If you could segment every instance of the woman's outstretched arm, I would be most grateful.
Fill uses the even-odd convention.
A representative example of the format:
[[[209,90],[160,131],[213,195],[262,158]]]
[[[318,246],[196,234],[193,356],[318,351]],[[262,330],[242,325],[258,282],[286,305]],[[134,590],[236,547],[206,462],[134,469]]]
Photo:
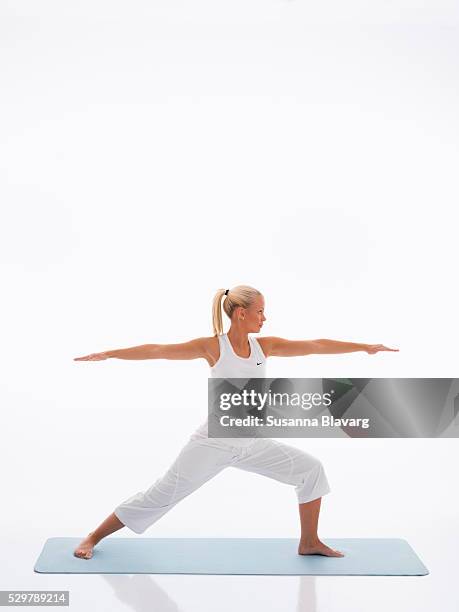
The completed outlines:
[[[266,337],[258,339],[266,356],[303,356],[311,354],[329,354],[346,353],[360,351],[364,351],[369,354],[373,354],[379,351],[392,351],[396,352],[400,349],[392,349],[380,344],[370,344],[346,342],[326,339],[308,340],[289,340],[278,337]]]
[[[98,353],[94,353],[81,357],[73,358],[77,361],[88,360],[102,360],[110,358],[128,359],[132,360],[149,359],[159,359],[186,360],[204,357],[206,353],[206,342],[207,338],[201,337],[184,343],[172,344],[147,344],[126,348],[110,350]]]

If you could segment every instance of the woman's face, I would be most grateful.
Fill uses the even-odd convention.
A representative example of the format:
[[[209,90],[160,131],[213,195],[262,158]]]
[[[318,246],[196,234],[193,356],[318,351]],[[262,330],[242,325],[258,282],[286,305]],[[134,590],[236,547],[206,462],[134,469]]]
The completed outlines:
[[[241,317],[244,317],[243,322],[245,326],[248,333],[255,333],[260,331],[262,327],[263,323],[266,319],[264,312],[264,299],[262,295],[259,295],[249,307],[245,309],[241,309],[240,314]]]

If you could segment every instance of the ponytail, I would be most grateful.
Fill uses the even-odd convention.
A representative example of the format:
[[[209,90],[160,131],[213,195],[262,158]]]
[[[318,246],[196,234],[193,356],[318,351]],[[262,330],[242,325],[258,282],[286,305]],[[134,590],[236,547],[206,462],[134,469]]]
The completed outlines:
[[[261,292],[250,286],[244,285],[240,285],[228,290],[224,289],[218,289],[213,299],[212,312],[213,334],[216,336],[223,334],[222,305],[222,299],[228,291],[223,302],[223,309],[227,316],[231,319],[233,313],[236,307],[240,306],[247,309]]]

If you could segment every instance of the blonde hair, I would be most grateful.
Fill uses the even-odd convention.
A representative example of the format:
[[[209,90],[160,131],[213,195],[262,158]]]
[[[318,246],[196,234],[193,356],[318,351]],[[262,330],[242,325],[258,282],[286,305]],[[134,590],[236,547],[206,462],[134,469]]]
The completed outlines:
[[[260,291],[250,286],[244,285],[239,285],[227,291],[228,293],[223,302],[223,309],[227,316],[231,319],[233,313],[236,307],[240,306],[247,309],[253,302],[258,295],[262,295]],[[213,331],[215,336],[223,334],[222,307],[222,297],[225,295],[226,289],[219,289],[216,293],[213,299],[212,313]]]

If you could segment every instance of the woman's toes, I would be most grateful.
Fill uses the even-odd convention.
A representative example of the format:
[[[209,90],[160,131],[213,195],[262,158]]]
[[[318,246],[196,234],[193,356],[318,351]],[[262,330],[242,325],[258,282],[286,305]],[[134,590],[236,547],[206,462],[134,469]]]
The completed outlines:
[[[77,557],[81,558],[88,559],[92,557],[92,545],[87,544],[84,540],[74,551],[74,555]]]

